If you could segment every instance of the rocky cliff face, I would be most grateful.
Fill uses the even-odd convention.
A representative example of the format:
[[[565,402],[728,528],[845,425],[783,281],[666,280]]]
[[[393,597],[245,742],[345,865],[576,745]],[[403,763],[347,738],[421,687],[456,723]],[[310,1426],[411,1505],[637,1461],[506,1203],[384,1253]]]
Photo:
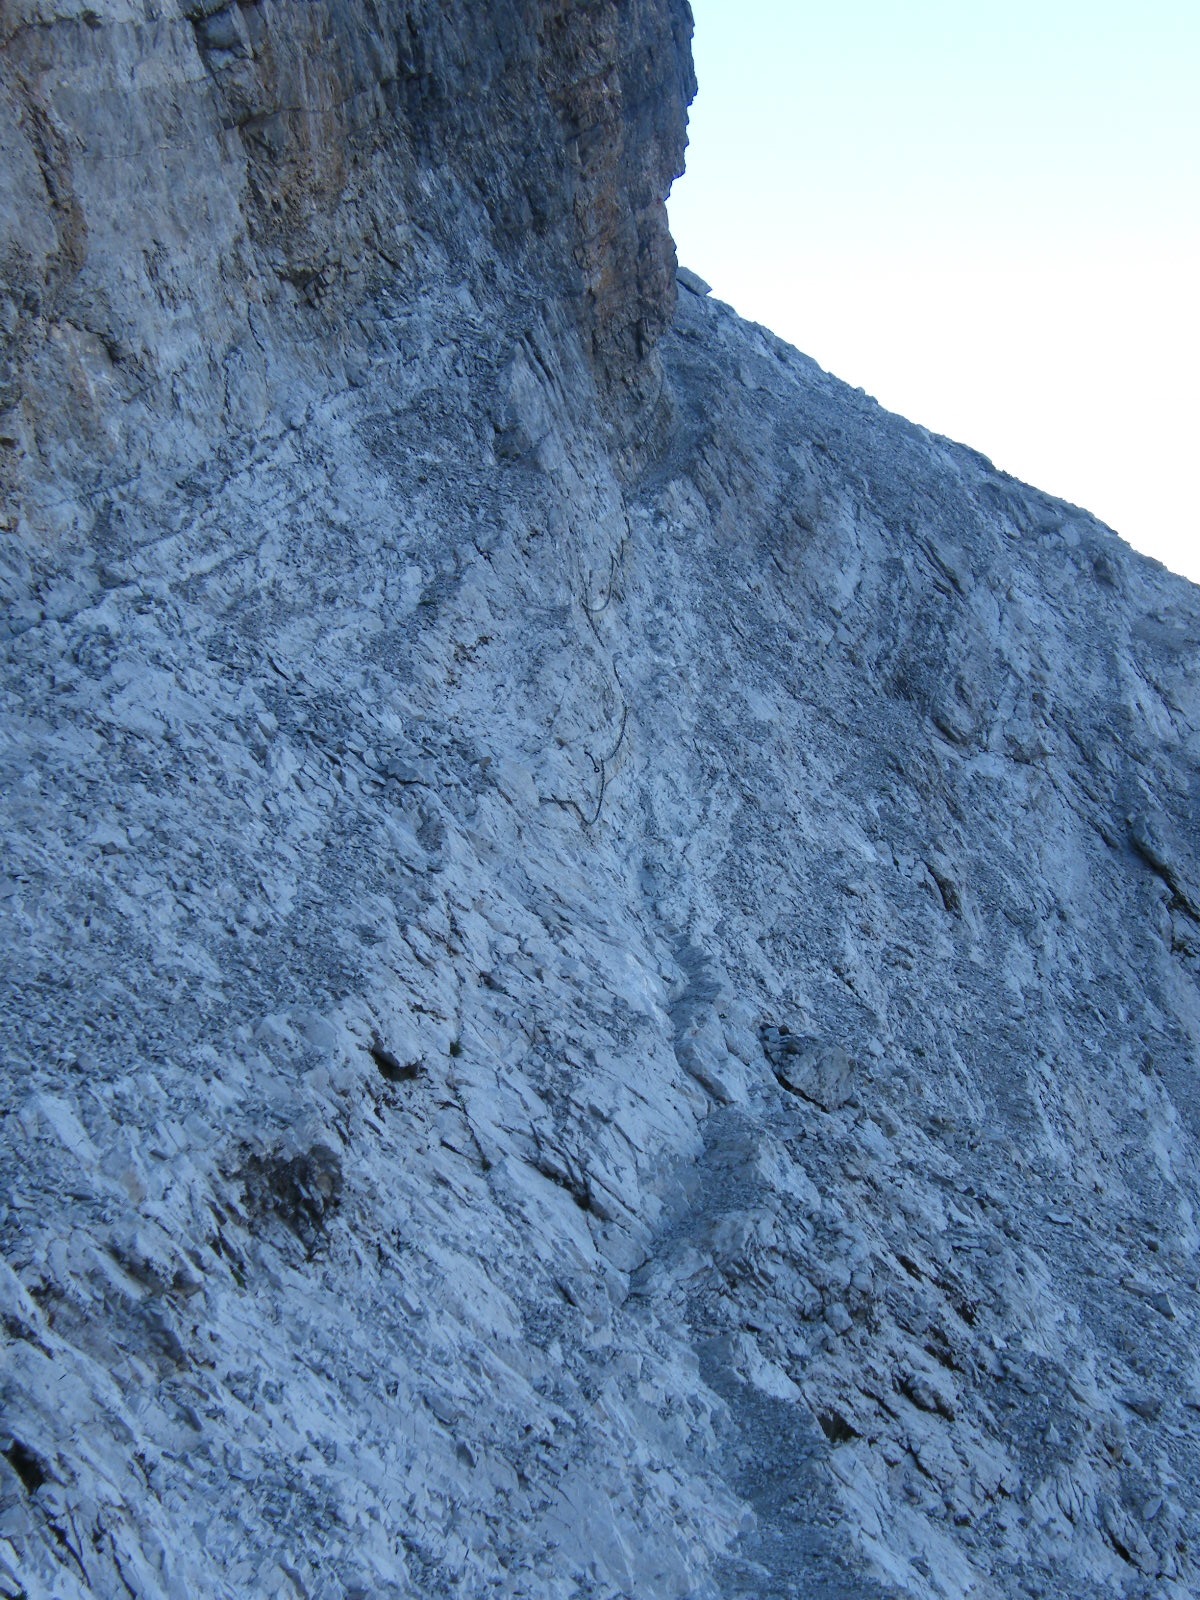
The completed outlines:
[[[0,1591],[19,1596],[839,1596],[1191,1596],[1197,1587],[1197,971],[1197,595],[1088,518],[897,418],[673,279],[660,201],[679,163],[690,78],[686,6],[548,4],[10,8],[3,16],[4,578],[4,1072],[0,1212]]]
[[[430,259],[454,259],[474,292],[519,320],[521,301],[558,310],[578,324],[604,389],[622,394],[621,416],[657,383],[642,367],[674,304],[674,255],[662,202],[682,166],[685,107],[691,96],[690,16],[684,4],[410,3],[155,4],[9,5],[0,21],[0,129],[7,158],[0,200],[0,460],[10,528],[23,515],[32,533],[89,530],[108,504],[136,486],[138,502],[167,497],[220,446],[300,425],[310,407],[360,381],[398,332],[386,305],[413,305]]]

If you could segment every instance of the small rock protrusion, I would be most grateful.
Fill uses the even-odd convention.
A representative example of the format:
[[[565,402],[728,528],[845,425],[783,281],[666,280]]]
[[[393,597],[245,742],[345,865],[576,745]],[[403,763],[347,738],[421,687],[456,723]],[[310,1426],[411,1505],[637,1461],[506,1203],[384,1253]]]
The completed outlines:
[[[1160,1397],[1149,1393],[1139,1392],[1122,1392],[1117,1397],[1122,1405],[1145,1421],[1152,1422],[1157,1421],[1162,1409],[1162,1401]]]
[[[405,1062],[376,1038],[369,1047],[369,1052],[381,1076],[390,1083],[397,1083],[415,1080],[420,1074],[421,1063],[415,1060]]]
[[[784,1088],[829,1112],[846,1105],[853,1096],[853,1062],[843,1049],[812,1036],[793,1034],[785,1027],[764,1023],[760,1029],[760,1040],[776,1078]]]
[[[853,1326],[853,1320],[846,1306],[840,1302],[834,1302],[825,1308],[824,1319],[827,1325],[838,1335],[846,1335]]]
[[[685,267],[679,266],[676,272],[676,277],[679,284],[691,293],[701,298],[709,296],[712,292],[712,286],[696,273]]]

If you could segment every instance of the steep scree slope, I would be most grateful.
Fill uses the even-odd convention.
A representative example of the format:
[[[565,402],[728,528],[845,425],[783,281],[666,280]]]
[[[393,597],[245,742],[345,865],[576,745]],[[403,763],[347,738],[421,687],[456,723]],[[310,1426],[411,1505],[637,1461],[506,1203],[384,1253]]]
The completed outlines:
[[[661,203],[682,149],[688,18],[682,4],[143,7],[10,6],[3,19],[4,254],[3,1096],[0,1134],[0,1592],[27,1596],[625,1596],[1190,1596],[1197,1588],[1197,827],[1197,595],[1091,520],[894,416],[691,289],[674,296]]]

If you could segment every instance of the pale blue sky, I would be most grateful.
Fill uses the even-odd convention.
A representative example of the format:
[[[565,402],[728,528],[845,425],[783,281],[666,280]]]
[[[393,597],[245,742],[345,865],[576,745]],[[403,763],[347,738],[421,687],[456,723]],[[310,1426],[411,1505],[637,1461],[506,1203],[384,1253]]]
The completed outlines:
[[[1002,5],[976,0],[828,0],[820,5],[772,0],[693,0],[699,97],[693,108],[688,170],[669,203],[681,261],[713,283],[714,291],[892,409],[981,449],[1007,470],[1089,508],[1135,544],[1199,580],[1200,340],[1200,1],[1008,0]]]

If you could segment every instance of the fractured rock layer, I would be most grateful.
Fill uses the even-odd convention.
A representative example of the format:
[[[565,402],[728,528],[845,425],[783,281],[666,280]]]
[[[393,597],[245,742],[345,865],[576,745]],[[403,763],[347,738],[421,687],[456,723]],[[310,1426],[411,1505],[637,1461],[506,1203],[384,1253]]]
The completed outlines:
[[[980,456],[893,417],[684,282],[677,301],[660,201],[679,163],[690,78],[683,5],[123,7],[10,9],[4,16],[3,870],[5,1091],[0,1129],[0,1591],[43,1600],[89,1595],[638,1597],[1194,1595],[1197,1510],[1197,647],[1197,594],[1080,512],[998,474]]]

